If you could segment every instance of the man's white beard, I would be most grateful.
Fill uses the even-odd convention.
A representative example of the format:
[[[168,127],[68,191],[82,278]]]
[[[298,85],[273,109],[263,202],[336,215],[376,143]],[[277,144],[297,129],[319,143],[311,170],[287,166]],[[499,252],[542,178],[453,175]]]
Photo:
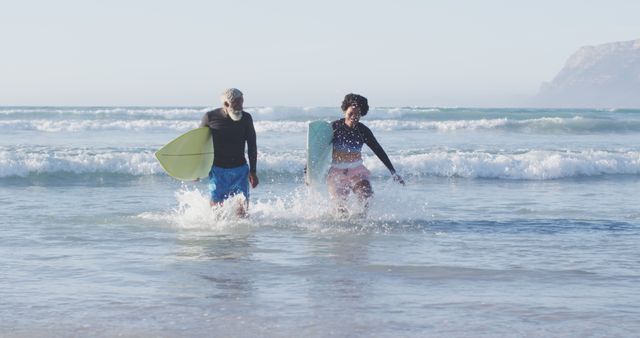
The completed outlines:
[[[227,110],[229,117],[234,121],[239,121],[242,117],[242,110],[234,110],[228,109],[230,110]]]

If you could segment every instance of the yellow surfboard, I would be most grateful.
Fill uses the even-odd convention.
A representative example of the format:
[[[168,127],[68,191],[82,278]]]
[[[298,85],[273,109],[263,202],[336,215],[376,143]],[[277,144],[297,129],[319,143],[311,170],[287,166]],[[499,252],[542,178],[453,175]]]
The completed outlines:
[[[194,180],[200,178],[207,177],[212,167],[214,155],[213,145],[211,132],[208,127],[202,127],[190,131],[178,137],[163,147],[154,154],[167,174],[179,180]]]

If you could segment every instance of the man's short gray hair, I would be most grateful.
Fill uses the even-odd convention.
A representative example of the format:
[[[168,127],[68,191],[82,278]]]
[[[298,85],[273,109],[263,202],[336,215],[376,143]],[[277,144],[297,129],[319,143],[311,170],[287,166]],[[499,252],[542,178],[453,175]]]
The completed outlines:
[[[221,99],[222,103],[226,102],[230,102],[237,98],[242,97],[243,97],[243,93],[239,90],[235,88],[229,88],[224,91],[221,95]]]

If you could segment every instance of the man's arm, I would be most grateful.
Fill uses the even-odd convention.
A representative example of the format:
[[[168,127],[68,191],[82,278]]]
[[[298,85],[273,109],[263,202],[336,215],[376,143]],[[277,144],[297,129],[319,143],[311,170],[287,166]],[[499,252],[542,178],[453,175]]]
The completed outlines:
[[[247,141],[246,139],[249,161],[249,167],[250,169],[249,178],[252,188],[255,188],[259,184],[259,180],[256,173],[257,171],[256,167],[257,163],[257,147],[256,134],[252,118],[247,114],[249,118],[248,120]]]
[[[206,113],[205,113],[201,120],[201,122],[199,127],[204,127],[208,126],[209,120],[208,112]]]
[[[256,134],[252,118],[250,118],[247,123],[248,123],[247,130],[247,138],[246,140],[248,148],[248,154],[249,160],[250,172],[256,172],[257,152],[257,147]]]

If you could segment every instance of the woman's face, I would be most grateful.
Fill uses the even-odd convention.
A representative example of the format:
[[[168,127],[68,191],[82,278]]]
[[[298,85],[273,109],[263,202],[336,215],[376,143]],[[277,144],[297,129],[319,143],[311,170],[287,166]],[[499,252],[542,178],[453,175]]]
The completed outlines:
[[[350,126],[353,126],[358,123],[361,117],[360,107],[353,105],[349,106],[345,112],[345,123]]]

